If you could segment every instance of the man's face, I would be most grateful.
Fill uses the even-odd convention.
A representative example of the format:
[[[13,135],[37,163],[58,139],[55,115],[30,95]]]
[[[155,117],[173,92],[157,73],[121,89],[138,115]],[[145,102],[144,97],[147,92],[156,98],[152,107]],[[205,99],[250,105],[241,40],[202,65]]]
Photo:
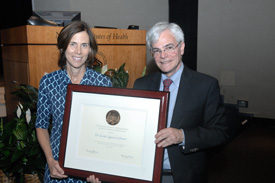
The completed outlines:
[[[171,77],[180,67],[182,63],[181,63],[185,45],[184,43],[178,43],[173,35],[169,30],[164,30],[166,31],[162,32],[158,40],[158,41],[153,44],[152,43],[153,56],[157,66],[167,77]]]

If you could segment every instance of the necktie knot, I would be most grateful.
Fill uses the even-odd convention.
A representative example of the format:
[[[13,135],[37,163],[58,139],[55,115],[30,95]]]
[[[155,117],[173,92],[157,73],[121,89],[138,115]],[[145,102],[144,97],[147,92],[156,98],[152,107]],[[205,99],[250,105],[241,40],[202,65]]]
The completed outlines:
[[[169,87],[173,81],[170,79],[165,79],[163,82],[164,87],[163,91],[169,91]]]

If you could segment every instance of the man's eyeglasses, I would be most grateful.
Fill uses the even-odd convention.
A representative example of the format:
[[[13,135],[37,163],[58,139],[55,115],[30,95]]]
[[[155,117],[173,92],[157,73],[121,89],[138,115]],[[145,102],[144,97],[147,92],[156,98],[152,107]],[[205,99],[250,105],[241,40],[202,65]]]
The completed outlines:
[[[173,45],[165,47],[163,50],[159,49],[160,48],[155,48],[151,50],[152,55],[155,56],[160,56],[162,53],[162,51],[165,53],[170,54],[168,53],[173,53],[177,47],[181,44],[181,40],[176,46],[171,46]]]

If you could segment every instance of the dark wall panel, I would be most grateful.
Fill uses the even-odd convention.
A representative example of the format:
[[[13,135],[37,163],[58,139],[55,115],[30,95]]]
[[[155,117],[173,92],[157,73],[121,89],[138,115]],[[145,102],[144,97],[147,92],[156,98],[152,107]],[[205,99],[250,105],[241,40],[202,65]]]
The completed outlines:
[[[196,70],[197,66],[197,35],[198,13],[198,0],[169,0],[169,21],[172,22],[176,23],[183,29],[185,36],[185,52],[183,56],[183,63],[192,69]]]
[[[12,1],[4,0],[0,2],[0,29],[4,29],[18,26],[22,25],[26,25],[27,20],[32,14],[32,1],[30,0],[14,0]]]
[[[30,0],[1,0],[0,3],[0,29],[5,29],[19,26],[24,25],[26,25],[27,21],[27,20],[32,14],[32,1]],[[0,82],[3,75],[2,59],[2,55],[1,46],[0,48]]]

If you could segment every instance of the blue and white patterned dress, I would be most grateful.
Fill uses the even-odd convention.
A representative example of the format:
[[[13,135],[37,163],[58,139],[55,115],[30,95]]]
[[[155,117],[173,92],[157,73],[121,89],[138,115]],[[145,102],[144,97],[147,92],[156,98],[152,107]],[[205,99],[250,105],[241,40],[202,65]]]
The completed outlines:
[[[52,116],[52,126],[50,138],[50,143],[54,159],[58,161],[59,154],[59,150],[62,128],[64,112],[66,95],[67,91],[67,85],[71,83],[71,81],[66,71],[67,70],[57,70],[42,77],[40,82],[38,99],[37,110],[37,118],[35,126],[38,128],[48,129],[50,117]],[[109,87],[113,86],[110,80],[107,76],[98,73],[92,69],[86,68],[86,71],[80,83],[82,85],[104,86]],[[81,180],[70,178],[59,180],[61,179],[51,179],[48,165],[46,165],[46,169],[44,179],[44,183],[79,183],[86,182]]]

